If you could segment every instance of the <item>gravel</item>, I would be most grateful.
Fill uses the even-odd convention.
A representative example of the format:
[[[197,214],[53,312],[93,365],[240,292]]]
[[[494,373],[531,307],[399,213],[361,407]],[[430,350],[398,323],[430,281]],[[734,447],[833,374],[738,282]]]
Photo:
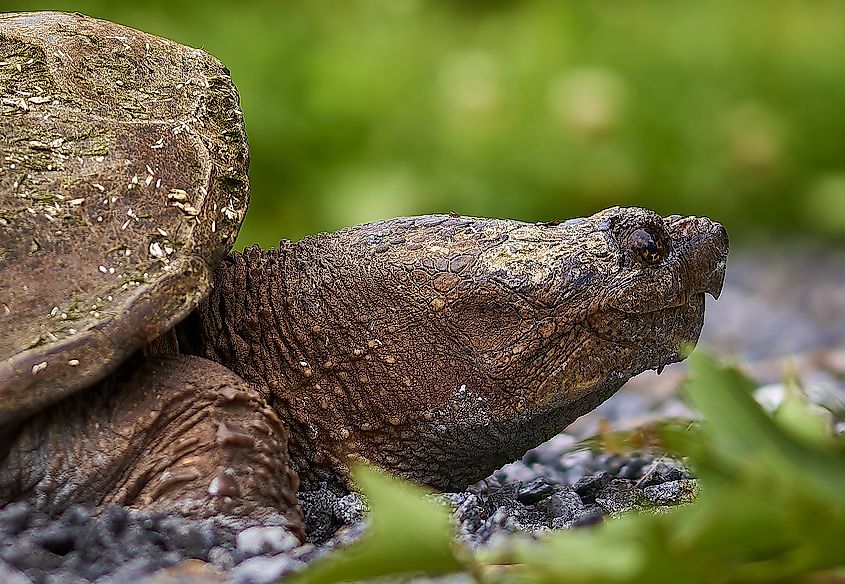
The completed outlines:
[[[12,503],[0,511],[0,582],[40,583],[137,582],[192,582],[213,581],[253,584],[274,582],[334,548],[351,543],[366,531],[367,503],[355,492],[341,497],[324,488],[300,494],[310,540],[303,546],[279,524],[281,518],[247,526],[221,520],[188,520],[176,515],[154,514],[112,506],[97,517],[83,507],[72,507],[59,517],[51,518],[23,503]],[[697,488],[686,470],[677,462],[645,454],[624,456],[595,453],[577,447],[573,438],[563,434],[463,492],[435,495],[453,506],[457,538],[472,549],[489,545],[506,533],[535,532],[596,524],[609,514],[621,513],[646,505],[675,505],[691,501]],[[191,566],[185,571],[186,560],[198,560],[203,569]]]
[[[367,503],[356,493],[340,496],[323,488],[300,494],[310,541],[302,546],[274,520],[245,525],[223,520],[194,520],[111,507],[96,517],[83,507],[73,507],[59,517],[48,517],[19,502],[0,509],[0,582],[14,584],[40,583],[137,582],[165,584],[205,582],[272,583],[335,548],[356,540],[366,529]],[[620,455],[585,448],[582,441],[602,430],[637,427],[652,420],[692,416],[674,392],[684,367],[673,367],[659,377],[649,374],[638,377],[609,401],[553,439],[462,492],[436,495],[453,506],[457,539],[472,549],[497,544],[506,534],[591,526],[612,515],[655,506],[657,510],[693,502],[698,492],[698,483],[681,462],[647,453]],[[830,413],[830,421],[845,432],[845,351],[835,348],[845,346],[845,254],[831,255],[814,250],[766,251],[745,256],[733,254],[722,299],[708,306],[708,323],[702,335],[702,343],[739,355],[763,384],[756,397],[768,410],[776,407],[786,393],[779,381],[782,375],[781,356],[797,352],[802,356],[793,363],[811,400]]]

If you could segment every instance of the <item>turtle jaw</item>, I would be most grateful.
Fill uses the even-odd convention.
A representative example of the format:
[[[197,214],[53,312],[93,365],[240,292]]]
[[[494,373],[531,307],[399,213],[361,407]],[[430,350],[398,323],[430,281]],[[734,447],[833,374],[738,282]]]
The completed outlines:
[[[597,313],[583,323],[583,340],[574,348],[567,346],[568,354],[541,380],[537,403],[532,406],[535,412],[555,410],[559,412],[561,429],[612,395],[630,378],[649,369],[660,370],[667,365],[682,361],[697,342],[704,320],[704,293],[696,293],[679,306],[672,306],[659,310],[636,314],[613,309]],[[585,411],[579,404],[593,404]]]

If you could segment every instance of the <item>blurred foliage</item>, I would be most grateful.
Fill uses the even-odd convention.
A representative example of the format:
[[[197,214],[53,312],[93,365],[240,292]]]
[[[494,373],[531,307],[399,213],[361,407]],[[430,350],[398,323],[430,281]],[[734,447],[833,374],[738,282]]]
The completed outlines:
[[[691,358],[692,377],[684,389],[689,401],[704,415],[701,425],[690,429],[667,425],[665,438],[676,456],[688,456],[702,487],[698,502],[663,513],[631,513],[608,520],[600,526],[539,534],[536,541],[515,538],[474,554],[455,545],[453,553],[445,554],[445,511],[416,493],[416,489],[374,471],[360,470],[357,477],[372,503],[372,528],[361,542],[314,562],[293,581],[297,584],[326,584],[379,576],[421,573],[436,575],[463,569],[481,583],[518,582],[564,583],[664,583],[794,582],[811,575],[817,581],[840,581],[845,572],[845,490],[845,445],[818,416],[798,391],[793,391],[772,417],[763,411],[751,395],[752,384],[735,370],[723,367],[704,355],[695,354]],[[430,553],[431,564],[421,570],[421,554]]]
[[[663,213],[708,214],[724,222],[735,239],[757,235],[803,234],[845,237],[845,4],[837,0],[744,2],[716,0],[704,3],[655,1],[613,2],[389,0],[205,2],[74,0],[0,0],[2,10],[65,9],[107,18],[210,51],[228,65],[240,90],[251,141],[253,204],[239,243],[273,244],[279,239],[395,215],[443,211],[542,220],[585,214],[613,204],[649,206]]]

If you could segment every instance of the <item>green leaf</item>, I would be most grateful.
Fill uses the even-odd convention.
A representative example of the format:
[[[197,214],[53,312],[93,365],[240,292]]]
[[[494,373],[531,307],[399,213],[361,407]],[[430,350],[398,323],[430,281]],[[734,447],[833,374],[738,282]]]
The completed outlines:
[[[359,542],[314,562],[292,580],[297,584],[326,584],[355,581],[393,575],[416,573],[435,575],[462,570],[465,566],[456,558],[449,508],[424,497],[427,493],[424,489],[393,477],[379,470],[361,465],[354,472],[356,482],[370,501],[371,509],[369,530]]]
[[[704,429],[713,447],[710,452],[723,464],[723,470],[730,469],[739,474],[765,476],[771,483],[771,488],[792,488],[797,480],[804,489],[816,488],[825,491],[826,495],[845,504],[845,457],[830,444],[799,439],[785,432],[754,400],[750,391],[754,385],[736,369],[719,364],[712,358],[698,351],[689,358],[691,377],[683,390],[694,406],[705,417]],[[800,424],[817,424],[814,413],[806,406],[800,414],[794,411],[790,414],[794,419],[800,417]],[[795,409],[799,404],[793,403],[789,407]]]
[[[526,581],[555,583],[564,581],[572,583],[615,582],[634,581],[636,576],[642,572],[648,556],[637,541],[631,538],[627,528],[640,523],[638,518],[632,522],[620,523],[615,530],[608,525],[592,530],[563,531],[537,541],[520,542],[512,552],[511,561],[517,564],[515,571],[524,576]]]
[[[694,353],[689,359],[691,376],[682,389],[693,405],[705,418],[709,436],[726,456],[737,456],[739,461],[757,452],[760,447],[768,448],[777,445],[784,447],[782,434],[752,397],[754,385],[736,369],[720,365],[701,353]]]

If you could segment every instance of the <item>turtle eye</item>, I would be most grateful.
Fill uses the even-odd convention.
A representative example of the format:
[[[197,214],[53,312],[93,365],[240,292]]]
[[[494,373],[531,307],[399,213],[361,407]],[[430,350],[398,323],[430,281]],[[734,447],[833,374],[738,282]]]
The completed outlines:
[[[635,260],[648,265],[656,265],[664,259],[666,251],[666,247],[662,241],[654,236],[651,232],[643,228],[639,228],[632,232],[628,238],[628,242],[632,255]]]

